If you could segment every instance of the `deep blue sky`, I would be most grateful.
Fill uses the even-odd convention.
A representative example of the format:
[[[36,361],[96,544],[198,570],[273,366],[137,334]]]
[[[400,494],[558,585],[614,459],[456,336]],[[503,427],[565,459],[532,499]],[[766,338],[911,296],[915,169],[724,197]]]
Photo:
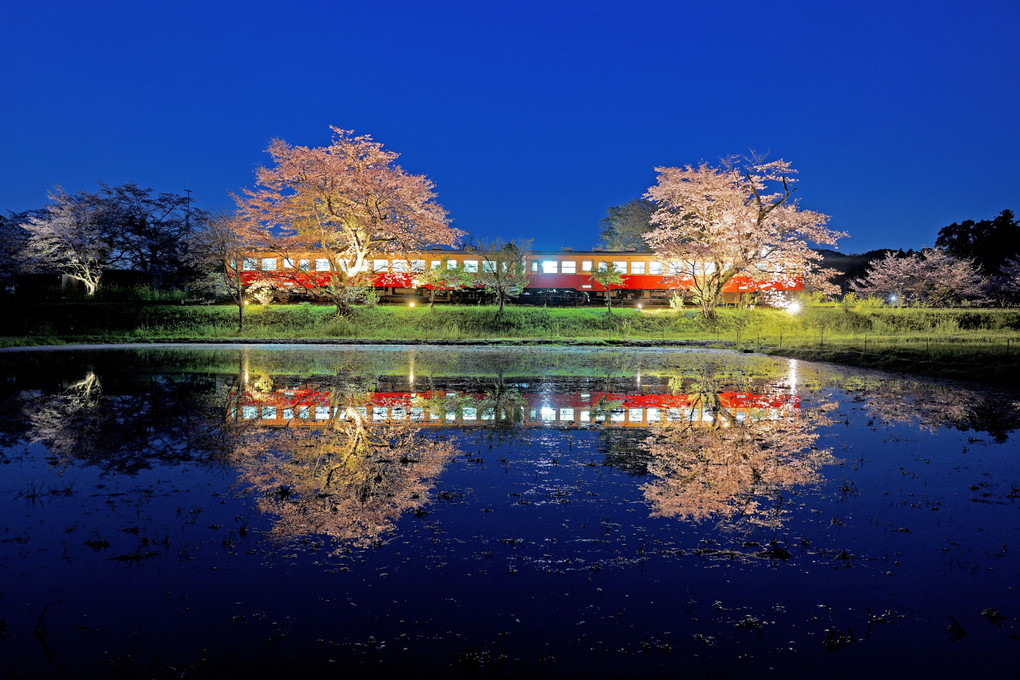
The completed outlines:
[[[832,225],[850,233],[840,250],[933,245],[939,228],[957,220],[992,218],[1005,207],[1020,212],[1020,7],[1016,0],[893,2],[296,2],[197,3],[183,2],[4,2],[0,22],[0,211],[39,207],[56,183],[71,191],[130,181],[162,191],[192,190],[198,206],[230,209],[228,193],[252,185],[255,166],[269,162],[264,149],[274,136],[309,147],[329,144],[331,124],[368,134],[400,154],[403,167],[429,176],[456,226],[479,236],[533,237],[536,247],[591,247],[606,207],[637,197],[655,180],[654,166],[692,164],[754,149],[790,160],[801,173],[801,205],[832,215]]]

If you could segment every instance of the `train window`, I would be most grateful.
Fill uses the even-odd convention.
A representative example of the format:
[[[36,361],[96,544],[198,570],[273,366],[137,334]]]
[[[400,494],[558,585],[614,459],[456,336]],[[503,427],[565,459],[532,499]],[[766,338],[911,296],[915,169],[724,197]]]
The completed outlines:
[[[464,260],[464,268],[465,272],[472,273],[477,273],[478,269],[478,260]]]
[[[373,272],[384,272],[388,271],[389,265],[389,261],[385,259],[373,259]]]
[[[298,407],[298,414],[299,418],[304,419],[310,419],[310,406],[303,405]]]
[[[294,408],[283,408],[283,418],[286,420],[292,420],[294,417]]]
[[[447,261],[447,269],[452,270],[457,268],[457,260],[455,259],[450,259],[448,260]]]
[[[495,273],[496,269],[496,263],[491,261],[486,260],[482,262],[482,271],[488,273]]]
[[[538,272],[539,268],[539,264],[538,261],[532,261],[531,264],[531,271],[534,272]]]
[[[587,272],[591,272],[593,267],[593,260],[582,260],[582,271]]]
[[[655,422],[659,422],[660,418],[660,408],[647,408],[647,419],[649,423]]]
[[[656,275],[661,275],[663,270],[662,263],[657,261],[653,261],[649,263],[649,274]]]
[[[561,263],[561,272],[565,274],[576,274],[576,261],[570,260],[566,260]]]
[[[613,266],[616,271],[622,274],[627,274],[627,261],[614,261]]]
[[[426,267],[426,260],[411,260],[411,271],[417,273],[424,272]]]
[[[542,262],[542,274],[553,274],[557,273],[558,262],[554,260],[547,260]]]
[[[330,269],[329,260],[325,258],[317,258],[315,261],[315,271],[329,271]]]
[[[597,264],[597,270],[600,271],[606,271],[608,268],[608,263],[604,261],[599,261]]]
[[[407,273],[409,270],[408,262],[405,260],[394,260],[392,263],[392,271],[396,273]]]
[[[310,259],[299,259],[299,267],[300,271],[306,271],[304,272],[310,271]]]
[[[431,263],[431,268],[433,269],[437,269],[441,267],[442,263],[440,260],[432,260]]]
[[[257,260],[254,258],[245,258],[242,263],[242,269],[245,271],[254,271],[257,266]]]
[[[276,271],[276,258],[262,258],[261,263],[261,269],[264,271]]]
[[[288,269],[295,269],[295,263],[293,259],[289,258],[283,258],[283,268]]]
[[[277,408],[274,406],[263,406],[261,410],[261,418],[268,420],[275,420],[277,417]]]
[[[631,274],[641,275],[645,274],[646,267],[646,263],[642,261],[635,261],[631,263]]]

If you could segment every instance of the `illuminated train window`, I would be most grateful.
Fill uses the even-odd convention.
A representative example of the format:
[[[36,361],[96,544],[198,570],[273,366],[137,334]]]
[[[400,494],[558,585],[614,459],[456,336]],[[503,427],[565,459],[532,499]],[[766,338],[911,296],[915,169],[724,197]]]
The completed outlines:
[[[373,262],[373,272],[387,272],[389,268],[389,261],[385,259],[374,259]]]
[[[570,260],[561,262],[561,272],[564,274],[576,274],[576,261]]]
[[[546,260],[541,262],[542,270],[542,274],[556,274],[558,271],[558,262],[554,260]]]
[[[327,406],[315,406],[315,420],[328,420],[330,417],[330,408]]]
[[[619,273],[623,274],[627,274],[627,261],[614,261],[613,264],[614,269]]]
[[[299,259],[299,267],[300,271],[304,271],[305,272],[310,271],[310,259]]]
[[[642,262],[636,261],[631,263],[631,273],[637,275],[645,275],[646,263]]]
[[[426,265],[426,260],[411,260],[411,271],[415,273],[420,273],[425,271]]]
[[[582,260],[582,271],[587,272],[591,272],[593,268],[593,260]]]
[[[254,406],[242,406],[242,419],[254,419],[258,417],[258,408]]]
[[[262,258],[261,263],[261,269],[264,271],[275,271],[277,267],[276,266],[277,263],[275,258]]]
[[[663,266],[661,262],[654,261],[649,263],[649,274],[654,275],[661,275],[663,271]]]
[[[468,273],[478,273],[478,260],[464,260],[464,271]]]
[[[277,417],[277,408],[273,406],[263,406],[261,414],[262,419],[271,420],[275,420]]]
[[[315,271],[330,271],[329,260],[325,258],[317,258],[315,261]]]
[[[299,418],[306,419],[310,418],[310,406],[300,406],[298,409]]]
[[[257,260],[254,258],[245,258],[242,263],[242,271],[252,271],[256,270],[257,264]]]

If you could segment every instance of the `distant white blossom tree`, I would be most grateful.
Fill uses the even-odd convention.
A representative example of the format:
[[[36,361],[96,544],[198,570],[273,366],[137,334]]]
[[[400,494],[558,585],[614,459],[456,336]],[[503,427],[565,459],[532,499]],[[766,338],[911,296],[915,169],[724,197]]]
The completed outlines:
[[[86,194],[68,195],[58,186],[48,197],[54,202],[47,207],[44,215],[31,217],[23,226],[30,234],[25,248],[29,267],[37,271],[57,271],[83,283],[89,296],[95,294],[104,270],[110,265],[113,255],[112,249],[104,237],[102,223],[102,205]]]
[[[981,298],[985,287],[985,282],[971,261],[954,257],[938,249],[927,249],[921,252],[903,256],[890,252],[882,259],[872,264],[865,276],[851,282],[851,289],[859,295],[895,298],[894,302],[904,305],[937,306]]]

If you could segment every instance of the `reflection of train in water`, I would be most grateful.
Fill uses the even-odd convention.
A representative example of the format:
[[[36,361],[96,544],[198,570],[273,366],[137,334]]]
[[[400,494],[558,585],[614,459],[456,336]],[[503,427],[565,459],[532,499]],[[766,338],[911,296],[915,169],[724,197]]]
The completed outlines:
[[[758,394],[743,392],[721,392],[708,395],[669,394],[649,392],[581,391],[562,393],[547,391],[548,384],[522,382],[504,388],[497,393],[449,389],[416,390],[410,385],[354,395],[339,395],[330,389],[308,384],[263,390],[247,385],[235,395],[227,417],[233,420],[274,427],[295,426],[323,426],[336,420],[359,419],[367,423],[409,423],[422,425],[467,427],[511,423],[529,427],[577,428],[590,427],[647,427],[670,422],[690,422],[707,426],[719,421],[719,425],[790,417],[800,408],[799,396],[790,393]]]
[[[592,274],[601,269],[613,269],[622,275],[623,283],[612,290],[613,297],[651,303],[667,301],[676,289],[690,289],[693,280],[684,266],[666,261],[654,253],[627,251],[576,251],[565,249],[561,251],[538,251],[526,253],[524,269],[528,278],[521,301],[579,304],[587,300],[604,299],[608,288],[593,280]],[[426,251],[400,254],[380,254],[367,261],[363,272],[384,301],[409,300],[423,291],[435,289],[436,300],[472,300],[481,297],[481,292],[471,284],[450,286],[418,282],[419,275],[430,269],[460,270],[467,276],[491,270],[497,263],[486,260],[483,251],[431,249]],[[254,253],[240,261],[240,277],[246,284],[267,281],[281,299],[300,299],[314,296],[316,285],[326,285],[336,265],[323,253]],[[790,262],[770,262],[759,271],[742,273],[732,277],[723,290],[724,302],[736,302],[740,296],[767,291],[797,291],[803,288],[801,270]],[[710,272],[713,264],[699,265]]]

